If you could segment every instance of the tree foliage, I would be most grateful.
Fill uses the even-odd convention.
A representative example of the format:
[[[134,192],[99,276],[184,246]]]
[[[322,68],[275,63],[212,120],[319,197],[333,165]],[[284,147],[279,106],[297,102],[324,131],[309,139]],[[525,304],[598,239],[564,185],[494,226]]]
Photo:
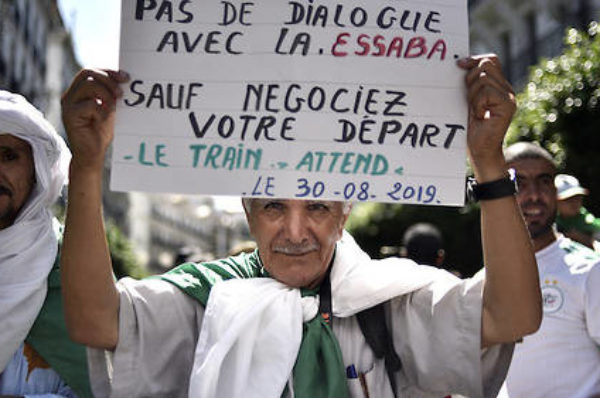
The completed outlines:
[[[105,226],[108,245],[112,261],[113,271],[117,279],[128,276],[138,279],[148,276],[148,274],[143,267],[141,267],[132,247],[130,242],[127,238],[121,231],[115,223],[109,220],[107,221]]]
[[[150,275],[141,265],[133,249],[132,244],[119,228],[116,223],[108,219],[105,223],[105,232],[113,267],[113,271],[117,279],[128,276],[137,279],[141,279]],[[54,214],[63,226],[65,223],[66,209],[64,203],[56,204],[52,209]]]
[[[551,59],[544,59],[530,70],[529,82],[522,93],[517,96],[518,110],[507,136],[507,143],[519,141],[534,141],[539,143],[553,154],[563,171],[578,177],[583,185],[589,188],[597,198],[600,193],[600,158],[598,154],[600,148],[600,28],[596,22],[590,24],[587,31],[581,31],[571,28],[567,30],[564,41],[565,47],[563,54]],[[592,200],[585,205],[595,214],[600,213],[600,202]]]

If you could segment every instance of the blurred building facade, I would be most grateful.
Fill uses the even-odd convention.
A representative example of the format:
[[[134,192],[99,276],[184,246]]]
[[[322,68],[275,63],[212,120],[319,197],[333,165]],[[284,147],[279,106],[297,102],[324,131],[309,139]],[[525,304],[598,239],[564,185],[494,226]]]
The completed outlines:
[[[218,201],[230,201],[225,198],[206,196],[149,194],[131,193],[131,238],[137,248],[147,248],[139,252],[140,260],[145,263],[151,272],[162,272],[182,261],[181,254],[195,261],[206,261],[226,256],[233,246],[249,239],[249,233],[244,214],[237,208],[225,207]]]
[[[60,96],[71,80],[74,74],[80,67],[76,59],[70,35],[64,25],[56,0],[0,0],[0,87],[23,95],[43,112],[49,120],[64,135],[60,115]]]
[[[543,57],[553,57],[559,55],[563,48],[563,37],[568,26],[584,30],[590,22],[600,17],[600,1],[596,0],[469,0],[471,54],[495,52],[500,58],[506,75],[516,89],[520,89],[526,83],[529,66],[536,64]]]

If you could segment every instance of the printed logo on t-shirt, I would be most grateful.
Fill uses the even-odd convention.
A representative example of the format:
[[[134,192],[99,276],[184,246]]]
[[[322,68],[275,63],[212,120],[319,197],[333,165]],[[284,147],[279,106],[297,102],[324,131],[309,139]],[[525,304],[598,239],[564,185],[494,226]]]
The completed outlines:
[[[559,288],[557,280],[549,279],[545,279],[542,283],[541,291],[542,295],[543,303],[543,311],[548,314],[556,312],[562,308],[564,301],[564,295],[561,289]]]

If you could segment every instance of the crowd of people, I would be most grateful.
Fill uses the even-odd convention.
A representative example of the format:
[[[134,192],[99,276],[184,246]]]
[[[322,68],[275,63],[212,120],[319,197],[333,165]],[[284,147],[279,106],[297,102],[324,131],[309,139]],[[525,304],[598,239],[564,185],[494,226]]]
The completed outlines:
[[[560,174],[550,154],[535,143],[519,143],[501,148],[516,105],[512,88],[503,75],[496,56],[462,58],[456,64],[464,70],[469,112],[467,143],[475,180],[472,197],[480,202],[483,269],[469,279],[445,271],[442,238],[432,225],[420,225],[408,230],[403,243],[406,258],[394,256],[381,260],[371,259],[344,228],[352,207],[351,203],[310,200],[243,198],[243,207],[257,250],[240,250],[225,259],[185,263],[164,274],[141,280],[125,278],[115,282],[105,235],[102,212],[102,177],[105,154],[113,138],[115,107],[128,76],[120,70],[83,70],[75,77],[62,99],[63,121],[71,149],[34,107],[18,94],[0,92],[0,325],[0,398],[9,397],[373,397],[600,397],[600,256],[593,251],[599,225],[580,201],[587,192],[574,177]],[[66,182],[69,177],[65,230],[50,210]]]

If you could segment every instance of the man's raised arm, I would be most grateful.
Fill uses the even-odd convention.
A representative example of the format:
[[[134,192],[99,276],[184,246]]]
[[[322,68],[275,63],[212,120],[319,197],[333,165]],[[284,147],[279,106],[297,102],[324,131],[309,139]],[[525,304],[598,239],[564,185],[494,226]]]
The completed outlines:
[[[514,195],[481,201],[481,223],[483,251],[486,274],[483,296],[482,329],[482,348],[497,343],[516,341],[525,335],[535,332],[539,327],[542,315],[541,298],[537,268],[532,245]],[[478,185],[508,177],[507,167],[502,150],[503,140],[516,107],[514,94],[510,85],[504,78],[499,61],[495,56],[480,56],[459,61],[459,66],[467,70],[466,80],[469,109],[469,123],[467,141],[470,159]]]
[[[64,239],[61,256],[62,286],[66,320],[71,339],[90,346],[111,349],[116,346],[118,335],[118,320],[119,296],[114,283],[110,256],[105,236],[102,214],[102,178],[105,153],[113,137],[115,107],[117,98],[122,94],[119,84],[127,80],[126,73],[104,70],[81,70],[62,97],[62,117],[73,155],[70,166],[69,191]]]

